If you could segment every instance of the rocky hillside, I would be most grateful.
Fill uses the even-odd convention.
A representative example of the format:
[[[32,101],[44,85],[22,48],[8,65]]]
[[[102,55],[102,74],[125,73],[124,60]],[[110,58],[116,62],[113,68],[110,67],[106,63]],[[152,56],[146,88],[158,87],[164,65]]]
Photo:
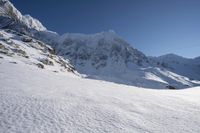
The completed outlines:
[[[65,59],[65,60],[61,57],[56,55],[54,49],[48,45],[40,41],[25,35],[9,29],[5,30],[0,30],[0,58],[11,61],[9,62],[15,64],[19,63],[20,62],[38,67],[40,69],[47,69],[54,72],[71,72],[76,73],[73,66]]]

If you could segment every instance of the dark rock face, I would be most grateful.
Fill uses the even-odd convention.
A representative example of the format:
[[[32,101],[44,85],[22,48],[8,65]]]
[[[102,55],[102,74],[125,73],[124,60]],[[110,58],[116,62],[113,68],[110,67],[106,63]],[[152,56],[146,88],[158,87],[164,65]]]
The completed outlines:
[[[39,63],[35,65],[39,66],[37,67],[43,69],[44,69],[44,65],[40,63]]]
[[[169,85],[165,87],[172,90],[176,90],[177,89],[173,86]]]
[[[20,39],[24,42],[32,42],[32,38],[27,37],[23,37]]]
[[[40,62],[44,63],[42,64],[53,66],[54,64],[52,61],[46,58],[47,59],[40,59]]]

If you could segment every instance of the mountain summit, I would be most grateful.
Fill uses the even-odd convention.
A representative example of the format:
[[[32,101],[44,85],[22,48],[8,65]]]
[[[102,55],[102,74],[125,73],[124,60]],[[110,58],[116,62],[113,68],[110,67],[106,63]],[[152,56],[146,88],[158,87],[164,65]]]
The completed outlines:
[[[22,15],[13,5],[9,0],[0,0],[0,12],[1,18],[0,27],[2,28],[10,26],[8,25],[12,26],[16,25],[20,26],[19,25],[23,26],[22,25],[30,29],[34,29],[38,31],[45,31],[46,29],[37,19],[33,18],[29,15]]]
[[[143,63],[147,62],[147,57],[141,52],[137,50],[132,47],[125,41],[114,32],[112,31],[106,31],[108,32],[103,32],[89,35],[81,34],[66,34],[62,36],[59,45],[56,46],[57,52],[60,55],[66,58],[69,58],[77,67],[77,69],[81,69],[86,66],[90,67],[91,68],[99,69],[107,67],[112,65],[113,66],[118,66],[118,71],[122,68],[126,67],[130,67],[134,63],[140,65]]]

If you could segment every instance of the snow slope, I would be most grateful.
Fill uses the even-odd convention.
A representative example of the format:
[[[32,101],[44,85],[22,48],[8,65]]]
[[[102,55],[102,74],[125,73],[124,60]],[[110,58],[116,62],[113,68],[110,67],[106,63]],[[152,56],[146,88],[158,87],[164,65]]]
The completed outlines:
[[[127,133],[138,132],[171,133],[175,132],[188,133],[199,133],[200,129],[199,125],[200,121],[200,87],[181,90],[160,90],[137,88],[137,87],[122,85],[109,82],[81,78],[71,73],[55,73],[45,69],[40,69],[31,65],[20,62],[16,64],[10,63],[10,60],[0,58],[0,132],[4,133],[11,132],[29,133],[44,132],[54,132],[59,133],[63,132],[100,133]]]

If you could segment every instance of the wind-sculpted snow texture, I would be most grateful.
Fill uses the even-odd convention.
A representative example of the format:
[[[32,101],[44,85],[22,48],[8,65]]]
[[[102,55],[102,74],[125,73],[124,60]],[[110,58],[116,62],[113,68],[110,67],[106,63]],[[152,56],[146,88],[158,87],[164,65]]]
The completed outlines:
[[[0,132],[4,133],[11,132],[29,133],[42,132],[58,132],[105,133],[120,133],[137,132],[144,133],[148,132],[159,133],[179,132],[184,133],[199,133],[200,129],[199,125],[200,119],[199,112],[200,114],[200,89],[199,87],[182,90],[162,90],[146,89],[134,87],[107,82],[81,78],[71,73],[55,73],[45,69],[40,69],[36,67],[22,63],[14,64],[10,63],[11,60],[0,59]]]

